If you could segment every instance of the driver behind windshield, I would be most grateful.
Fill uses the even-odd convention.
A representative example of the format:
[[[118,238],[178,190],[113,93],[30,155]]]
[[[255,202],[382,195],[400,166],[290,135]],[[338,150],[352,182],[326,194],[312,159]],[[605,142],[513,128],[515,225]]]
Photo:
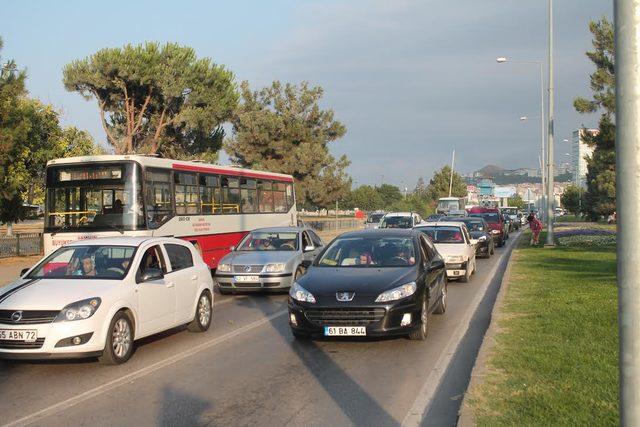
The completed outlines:
[[[95,262],[91,257],[86,256],[81,259],[80,268],[75,270],[71,275],[80,276],[96,276]]]

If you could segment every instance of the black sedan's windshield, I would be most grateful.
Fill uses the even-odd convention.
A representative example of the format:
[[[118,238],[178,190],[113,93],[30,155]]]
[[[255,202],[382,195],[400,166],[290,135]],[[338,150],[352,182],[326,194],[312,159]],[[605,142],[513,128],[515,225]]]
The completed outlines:
[[[39,264],[27,277],[31,279],[36,278],[54,278],[77,279],[87,278],[100,279],[122,279],[129,269],[136,247],[125,246],[87,245],[85,246],[73,246],[60,248]]]
[[[336,239],[328,248],[319,260],[317,265],[323,267],[406,267],[415,265],[416,261],[413,238],[409,237],[350,237]]]

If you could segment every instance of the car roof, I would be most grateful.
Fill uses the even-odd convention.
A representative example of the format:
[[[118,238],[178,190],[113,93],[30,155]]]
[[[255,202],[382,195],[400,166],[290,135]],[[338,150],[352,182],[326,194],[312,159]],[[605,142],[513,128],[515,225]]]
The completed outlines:
[[[418,231],[414,229],[388,228],[382,229],[374,229],[358,230],[344,233],[339,236],[344,238],[361,237],[408,237],[417,235]]]
[[[424,224],[419,225],[413,228],[417,229],[428,226],[447,226],[460,227],[465,225],[460,221],[438,221],[436,222],[427,222]]]
[[[262,232],[298,232],[308,230],[312,229],[309,227],[302,227],[298,226],[294,227],[287,227],[283,226],[281,227],[267,227],[251,230],[251,232],[261,231]]]
[[[104,237],[92,239],[84,239],[71,242],[64,245],[65,247],[70,246],[101,245],[124,246],[132,246],[137,247],[146,242],[157,243],[187,243],[187,241],[171,237],[132,236],[116,236],[112,237]]]
[[[393,216],[400,216],[398,217],[407,216],[411,216],[415,213],[413,212],[390,212],[385,215],[390,217]]]
[[[444,221],[456,222],[462,222],[467,221],[480,222],[485,220],[481,217],[477,216],[454,217],[446,217],[445,215],[444,219],[443,217]],[[443,222],[443,221],[439,221],[439,222]]]

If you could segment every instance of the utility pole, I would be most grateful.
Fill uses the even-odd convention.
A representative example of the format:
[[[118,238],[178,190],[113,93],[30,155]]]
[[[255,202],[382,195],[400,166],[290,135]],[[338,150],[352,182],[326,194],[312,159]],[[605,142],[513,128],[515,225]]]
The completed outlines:
[[[623,427],[640,425],[640,279],[640,227],[637,222],[637,213],[640,209],[640,176],[637,172],[640,168],[640,37],[640,0],[614,0],[616,99],[616,148],[618,236],[617,253],[618,302],[619,312],[620,418],[620,422]]]
[[[452,156],[451,171],[450,178],[449,193],[449,197],[453,196],[452,195],[452,185],[454,170],[455,153],[455,149],[454,148]]]
[[[540,168],[541,176],[541,192],[542,196],[541,205],[541,221],[545,222],[544,221],[544,215],[546,206],[544,194],[545,190],[545,175],[544,171],[545,151],[545,126],[544,103],[544,82],[543,63],[539,62],[540,70],[541,99],[541,154],[540,158],[541,170]]]
[[[547,227],[546,246],[554,246],[553,224],[554,214],[554,172],[553,168],[554,158],[554,94],[553,51],[553,0],[548,0],[548,61],[549,75],[548,82],[549,86],[548,101],[548,118],[547,161],[547,198],[546,202],[547,212]]]

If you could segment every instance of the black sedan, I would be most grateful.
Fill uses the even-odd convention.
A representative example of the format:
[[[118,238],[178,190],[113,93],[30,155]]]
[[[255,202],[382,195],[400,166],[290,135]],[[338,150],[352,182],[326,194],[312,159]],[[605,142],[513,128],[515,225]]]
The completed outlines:
[[[381,229],[350,232],[338,237],[318,256],[305,275],[297,280],[291,287],[288,302],[290,326],[295,337],[301,339],[314,335],[335,336],[371,336],[406,335],[415,340],[426,340],[430,313],[445,313],[447,291],[444,261],[428,238],[418,230]]]
[[[495,244],[493,236],[490,231],[488,225],[484,219],[480,217],[445,217],[441,221],[464,222],[466,225],[472,238],[478,241],[476,248],[476,257],[490,258],[495,252]]]

